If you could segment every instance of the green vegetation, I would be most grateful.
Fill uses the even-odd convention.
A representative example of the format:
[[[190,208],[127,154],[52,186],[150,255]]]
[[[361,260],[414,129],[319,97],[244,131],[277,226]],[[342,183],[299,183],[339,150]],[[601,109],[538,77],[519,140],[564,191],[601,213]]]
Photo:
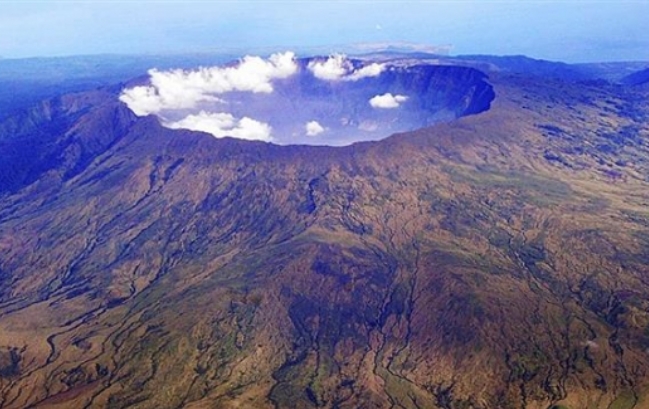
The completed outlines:
[[[453,166],[446,166],[442,170],[449,175],[452,181],[459,183],[469,183],[481,189],[503,191],[507,198],[516,196],[516,200],[538,206],[555,205],[570,199],[575,194],[569,184],[558,179],[547,178],[540,175],[524,172],[504,172],[493,167],[478,167],[472,168]]]
[[[628,391],[622,393],[613,401],[609,407],[611,409],[633,409],[637,402],[637,398],[633,392]]]

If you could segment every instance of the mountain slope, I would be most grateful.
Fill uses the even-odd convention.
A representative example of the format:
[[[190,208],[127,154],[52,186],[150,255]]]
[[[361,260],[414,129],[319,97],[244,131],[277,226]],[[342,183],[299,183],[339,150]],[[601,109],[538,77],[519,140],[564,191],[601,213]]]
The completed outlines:
[[[635,72],[624,77],[621,82],[628,85],[640,85],[645,84],[649,82],[649,68],[645,68],[645,69]]]
[[[497,95],[489,111],[435,127],[344,148],[285,146],[246,142],[166,129],[153,117],[135,118],[109,91],[69,96],[5,123],[0,141],[19,158],[39,152],[26,174],[25,161],[4,165],[0,204],[0,407],[171,407],[312,407],[499,408],[597,407],[640,408],[647,404],[649,329],[647,176],[647,96],[639,90],[529,79],[519,75],[493,74],[490,80]]]

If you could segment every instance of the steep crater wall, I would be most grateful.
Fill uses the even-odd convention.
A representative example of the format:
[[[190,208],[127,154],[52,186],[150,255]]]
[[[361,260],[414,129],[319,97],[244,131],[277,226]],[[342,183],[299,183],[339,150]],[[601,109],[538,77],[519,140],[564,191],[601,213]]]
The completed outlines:
[[[248,95],[244,103],[231,107],[236,115],[253,115],[254,118],[272,124],[277,143],[283,144],[299,143],[333,145],[346,145],[358,141],[379,140],[398,132],[411,131],[435,124],[486,111],[495,97],[495,93],[485,74],[473,68],[453,66],[418,65],[403,67],[391,67],[376,77],[352,81],[320,81],[304,70],[295,78],[290,78],[277,83],[276,92],[264,98]],[[305,138],[305,124],[314,120],[325,129],[322,133]],[[384,103],[372,105],[371,101],[382,98]],[[403,101],[390,105],[393,100],[400,97]]]

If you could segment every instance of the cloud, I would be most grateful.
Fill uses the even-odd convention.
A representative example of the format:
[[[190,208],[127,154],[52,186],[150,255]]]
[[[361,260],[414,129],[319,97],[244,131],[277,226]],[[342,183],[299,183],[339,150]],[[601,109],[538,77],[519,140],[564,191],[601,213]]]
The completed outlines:
[[[358,126],[358,129],[365,132],[374,132],[378,130],[379,128],[379,124],[375,121],[367,120],[363,120],[365,121],[360,122]]]
[[[136,115],[141,116],[158,113],[165,110],[192,109],[200,102],[209,101],[221,101],[216,95],[234,91],[244,91],[256,93],[269,93],[273,91],[272,80],[287,78],[296,73],[298,69],[293,52],[272,54],[268,59],[254,56],[246,56],[233,66],[223,67],[204,67],[190,71],[181,70],[161,71],[155,69],[149,70],[150,86],[139,86],[123,90],[120,98]]]
[[[314,60],[309,63],[307,68],[313,73],[316,78],[326,80],[338,80],[347,74],[349,70],[353,68],[350,63],[343,54],[338,54],[331,56],[326,61],[318,61]]]
[[[385,109],[395,108],[399,107],[401,103],[405,102],[408,98],[407,96],[399,95],[392,95],[391,93],[387,93],[382,95],[377,95],[369,100],[370,105],[374,108],[378,108]]]
[[[348,60],[344,54],[335,54],[324,60],[314,60],[310,62],[307,67],[314,75],[316,78],[329,81],[336,81],[340,80],[347,81],[355,81],[369,77],[375,77],[381,74],[385,69],[385,64],[372,63],[372,64],[355,69],[352,63]]]
[[[231,137],[248,140],[259,140],[269,142],[273,140],[271,134],[272,128],[268,124],[246,117],[239,119],[228,113],[210,113],[205,111],[201,111],[197,114],[190,114],[183,119],[175,122],[165,123],[164,126],[174,129],[185,129],[209,133],[218,138]]]
[[[376,77],[380,75],[385,69],[385,64],[372,63],[372,64],[363,67],[355,71],[345,79],[347,80],[356,81],[363,78],[372,77]]]
[[[317,121],[311,121],[307,123],[305,127],[307,136],[316,136],[324,132],[325,128],[320,125]]]

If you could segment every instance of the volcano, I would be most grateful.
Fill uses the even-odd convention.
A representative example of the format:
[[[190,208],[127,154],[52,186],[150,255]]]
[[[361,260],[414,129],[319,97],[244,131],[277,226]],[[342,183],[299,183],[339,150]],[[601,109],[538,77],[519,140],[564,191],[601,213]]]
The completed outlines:
[[[0,126],[0,408],[434,408],[438,409],[643,408],[649,404],[649,212],[649,102],[647,87],[537,74],[527,74],[484,62],[489,71],[478,70],[479,56],[464,65],[438,64],[405,56],[415,64],[356,81],[324,82],[306,75],[273,80],[271,93],[220,94],[233,117],[269,121],[276,139],[313,121],[345,138],[339,115],[349,116],[349,128],[368,116],[377,122],[377,136],[399,129],[399,134],[340,147],[268,143],[212,135],[168,126],[181,120],[163,111],[138,115],[120,99],[126,89],[147,85],[146,77],[125,84],[55,97],[8,118]],[[387,94],[408,97],[380,116],[367,100]],[[279,106],[277,117],[263,117],[267,104]],[[364,60],[358,69],[381,61]]]

